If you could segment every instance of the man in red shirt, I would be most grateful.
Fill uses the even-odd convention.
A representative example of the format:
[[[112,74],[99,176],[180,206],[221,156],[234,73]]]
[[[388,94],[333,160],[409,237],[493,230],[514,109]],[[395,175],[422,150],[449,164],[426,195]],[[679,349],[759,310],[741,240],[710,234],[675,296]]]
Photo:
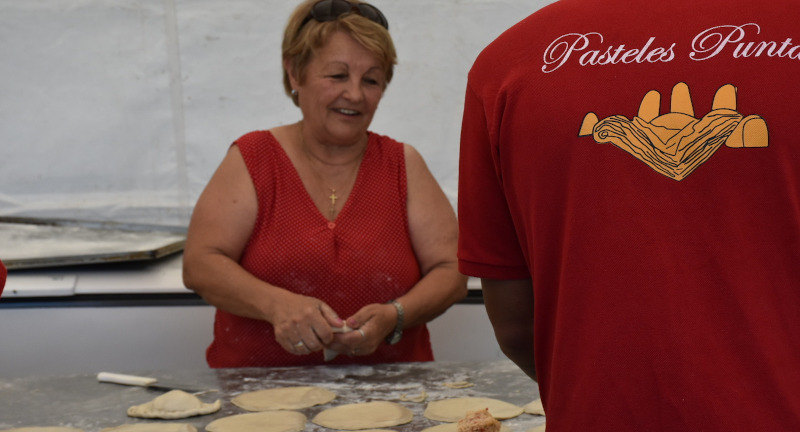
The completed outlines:
[[[728,0],[649,2],[625,0],[561,0],[531,15],[501,35],[481,53],[470,72],[463,119],[459,195],[459,263],[462,273],[482,278],[486,308],[503,352],[538,382],[547,417],[547,432],[625,431],[800,431],[800,152],[797,132],[800,115],[800,2],[793,0],[762,2]]]
[[[7,276],[7,271],[5,267],[2,262],[1,260],[0,263],[0,294],[2,294],[5,284]]]

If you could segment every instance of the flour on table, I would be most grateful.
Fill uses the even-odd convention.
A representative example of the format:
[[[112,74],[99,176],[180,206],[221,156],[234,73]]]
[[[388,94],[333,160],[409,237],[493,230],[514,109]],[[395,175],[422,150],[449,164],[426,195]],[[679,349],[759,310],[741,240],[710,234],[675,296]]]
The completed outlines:
[[[299,432],[304,430],[307,419],[304,414],[294,411],[267,411],[261,412],[235,415],[219,419],[212,422],[205,427],[205,430],[209,432]]]
[[[0,432],[85,432],[81,429],[74,428],[68,427],[25,427],[21,428],[8,429],[0,430]]]
[[[488,408],[491,415],[497,419],[508,419],[518,416],[523,413],[523,408],[497,399],[474,397],[459,398],[447,399],[430,402],[423,413],[425,417],[432,420],[447,422],[456,422],[466,416],[467,412],[481,409]]]
[[[525,413],[536,415],[544,416],[545,414],[542,403],[541,399],[537,399],[527,404],[523,408]]]
[[[313,423],[327,428],[345,430],[355,430],[395,426],[408,423],[413,419],[413,413],[407,408],[397,403],[385,401],[375,401],[364,403],[358,403],[334,407],[321,412],[312,419]]]
[[[323,388],[312,386],[299,386],[295,387],[289,387],[269,389],[245,393],[235,397],[230,401],[234,404],[248,411],[298,410],[327,403],[335,399],[336,394]]]
[[[193,395],[180,390],[173,390],[155,398],[149,402],[139,405],[130,407],[127,411],[128,416],[142,418],[179,419],[200,415],[210,414],[219,411],[222,402],[218,400],[213,403],[203,403],[200,399]]]
[[[402,394],[400,400],[402,401],[411,402],[415,402],[419,403],[424,402],[427,398],[427,393],[423,390],[420,395],[414,396],[409,396],[406,394]]]
[[[139,423],[135,424],[129,424],[103,429],[100,432],[197,432],[197,429],[193,426],[189,424],[179,423]]]

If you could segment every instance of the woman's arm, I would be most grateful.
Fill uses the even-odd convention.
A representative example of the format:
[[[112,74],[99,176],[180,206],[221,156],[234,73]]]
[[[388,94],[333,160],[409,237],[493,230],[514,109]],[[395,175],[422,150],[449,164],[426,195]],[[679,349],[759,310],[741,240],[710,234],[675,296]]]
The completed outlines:
[[[196,292],[212,305],[240,316],[264,320],[271,314],[271,304],[263,294],[267,287],[239,266],[238,262],[254,226],[257,213],[257,197],[240,152],[236,146],[231,146],[226,156],[212,177],[195,205],[188,231],[183,260],[183,276],[185,285]]]
[[[457,255],[458,226],[456,216],[452,206],[420,155],[413,147],[405,145],[407,178],[409,225],[411,240],[423,276],[413,289],[399,299],[406,310],[405,317],[406,327],[412,327],[432,320],[447,310],[451,305],[467,295],[466,277],[458,272]]]
[[[456,217],[452,207],[422,158],[413,147],[405,145],[408,200],[407,204],[410,235],[413,248],[421,268],[422,278],[409,292],[397,299],[404,309],[404,329],[425,323],[437,317],[453,304],[467,295],[466,278],[458,272],[456,255],[458,230]],[[366,335],[363,346],[372,348],[359,350],[362,355],[372,352],[394,331],[398,318],[397,309],[391,304],[367,306],[348,319],[348,325],[354,328],[362,328]]]
[[[256,192],[238,147],[232,146],[200,197],[195,207],[190,224],[183,259],[183,279],[186,286],[200,295],[211,305],[237,315],[267,321],[273,324],[278,341],[287,351],[302,355],[293,345],[302,340],[310,351],[317,351],[332,340],[331,321],[341,324],[333,311],[318,299],[299,295],[261,281],[241,267],[238,263],[254,227],[258,211]]]

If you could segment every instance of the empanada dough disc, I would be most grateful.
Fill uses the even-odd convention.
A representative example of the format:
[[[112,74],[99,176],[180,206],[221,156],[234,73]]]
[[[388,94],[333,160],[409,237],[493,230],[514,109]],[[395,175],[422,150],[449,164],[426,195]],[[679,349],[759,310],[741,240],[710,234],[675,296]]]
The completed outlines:
[[[527,431],[530,432],[545,432],[546,430],[546,424],[542,424],[540,425],[535,427]]]
[[[210,414],[219,411],[222,402],[218,400],[213,403],[203,403],[200,399],[193,395],[180,390],[173,390],[155,398],[149,402],[139,405],[130,407],[127,411],[128,416],[132,417],[147,418],[174,419],[180,419],[200,415]]]
[[[468,411],[470,411],[488,408],[491,415],[498,420],[513,418],[523,413],[523,408],[497,399],[474,397],[466,397],[462,398],[456,398],[433,401],[428,404],[424,413],[425,417],[432,420],[447,422],[455,422],[465,417]]]
[[[413,419],[413,412],[402,405],[393,402],[383,401],[375,401],[364,403],[358,403],[339,406],[322,411],[312,419],[313,423],[327,428],[345,430],[356,430],[395,426],[408,423]]]
[[[542,403],[541,399],[537,399],[527,404],[523,408],[525,413],[536,415],[544,416],[545,414]]]
[[[276,388],[256,391],[242,394],[233,398],[230,402],[248,411],[294,410],[298,410],[327,403],[335,399],[336,394],[323,388],[312,386],[300,386],[296,387],[290,387]]]
[[[235,415],[219,419],[212,422],[205,427],[206,431],[211,432],[299,432],[304,430],[307,419],[306,416],[301,413],[293,411],[266,411],[262,412]]]
[[[84,432],[84,430],[75,428],[67,427],[25,427],[21,428],[7,429],[0,430],[0,432]]]
[[[129,424],[103,429],[100,432],[197,432],[197,429],[193,426],[189,424],[179,423],[140,423],[136,424]]]
[[[456,382],[445,382],[441,384],[444,386],[453,389],[460,389],[469,388],[474,386],[475,385],[466,381],[458,381]]]
[[[439,425],[430,427],[422,430],[421,432],[458,432],[458,423],[445,423]],[[501,424],[500,432],[514,432],[510,428],[506,426]]]

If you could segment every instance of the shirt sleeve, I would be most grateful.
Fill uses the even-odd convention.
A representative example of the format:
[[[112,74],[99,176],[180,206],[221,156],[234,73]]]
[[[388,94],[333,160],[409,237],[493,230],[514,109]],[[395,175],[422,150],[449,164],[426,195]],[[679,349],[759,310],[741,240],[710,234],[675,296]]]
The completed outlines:
[[[1,261],[0,264],[0,294],[2,294],[3,289],[5,285],[7,275],[7,271],[5,267]]]
[[[458,214],[459,222],[459,269],[463,274],[476,277],[496,279],[525,279],[530,277],[504,193],[497,148],[490,135],[489,118],[486,102],[468,86],[466,97],[462,126],[459,168]]]

